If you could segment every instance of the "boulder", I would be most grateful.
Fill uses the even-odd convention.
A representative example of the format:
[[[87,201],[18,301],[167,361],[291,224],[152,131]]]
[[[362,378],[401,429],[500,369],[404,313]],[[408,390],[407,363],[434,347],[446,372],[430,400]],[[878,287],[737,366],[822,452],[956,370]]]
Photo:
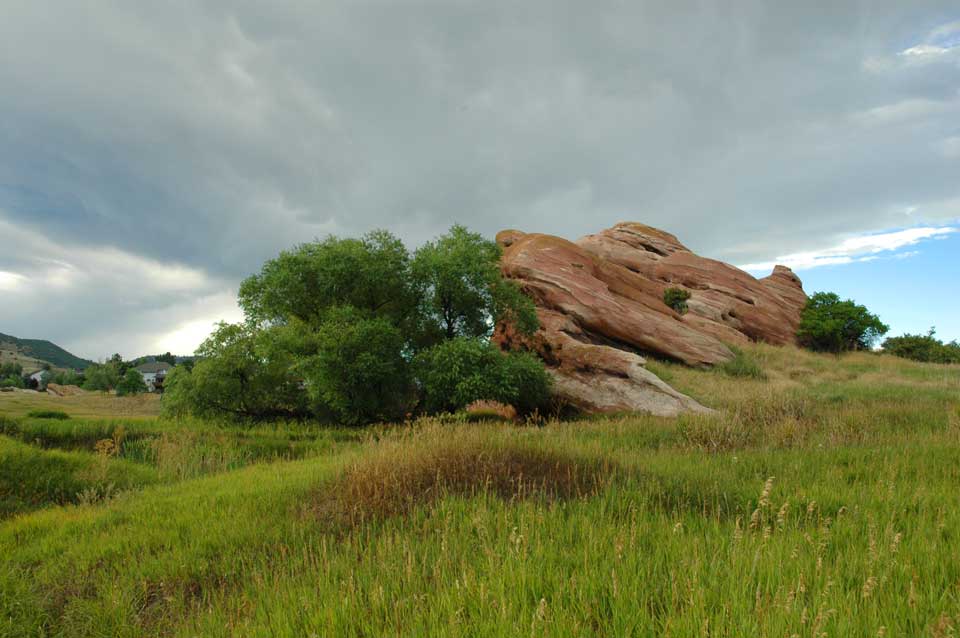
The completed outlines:
[[[505,277],[517,281],[535,303],[542,327],[531,337],[520,337],[507,325],[499,325],[493,338],[503,349],[524,348],[537,352],[546,362],[558,395],[587,412],[640,411],[666,416],[708,410],[670,387],[643,367],[647,356],[673,360],[693,366],[712,366],[734,357],[729,346],[755,341],[784,344],[793,342],[806,296],[799,279],[787,267],[777,266],[770,276],[759,280],[729,264],[695,255],[671,234],[637,223],[623,223],[573,242],[558,237],[510,230],[499,233],[496,240],[504,249],[501,265]],[[664,291],[673,286],[689,291],[688,312],[680,315],[663,302]]]

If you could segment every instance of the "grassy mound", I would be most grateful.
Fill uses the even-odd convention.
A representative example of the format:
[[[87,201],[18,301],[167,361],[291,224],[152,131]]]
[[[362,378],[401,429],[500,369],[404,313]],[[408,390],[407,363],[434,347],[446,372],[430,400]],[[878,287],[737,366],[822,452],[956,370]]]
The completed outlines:
[[[609,479],[614,470],[612,463],[576,457],[568,451],[550,450],[527,441],[518,441],[505,432],[494,430],[466,429],[432,424],[413,433],[403,433],[380,442],[345,472],[332,487],[326,486],[319,492],[315,506],[316,515],[328,523],[355,526],[368,521],[408,513],[417,507],[450,496],[469,498],[483,494],[492,495],[510,501],[529,498],[559,499],[592,495]]]

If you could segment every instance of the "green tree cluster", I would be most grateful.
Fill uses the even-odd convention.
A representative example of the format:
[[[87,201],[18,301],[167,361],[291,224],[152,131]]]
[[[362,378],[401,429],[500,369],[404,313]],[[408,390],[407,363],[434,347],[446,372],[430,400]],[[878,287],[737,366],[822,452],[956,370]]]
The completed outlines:
[[[223,324],[201,345],[192,372],[179,365],[165,379],[164,410],[173,414],[191,413],[201,416],[231,415],[256,419],[277,416],[325,417],[352,424],[395,419],[413,410],[454,410],[475,399],[493,399],[513,404],[522,411],[535,409],[547,397],[548,377],[539,361],[520,353],[503,354],[488,343],[497,322],[509,322],[522,333],[531,334],[538,326],[534,306],[515,283],[504,279],[499,271],[500,246],[458,225],[450,231],[411,253],[398,238],[380,229],[358,239],[330,237],[283,252],[242,283],[238,299],[247,320],[241,324]],[[464,364],[450,368],[452,359]]]
[[[25,383],[23,376],[23,369],[21,364],[14,362],[5,362],[0,367],[0,387],[6,387],[25,388]]]
[[[47,380],[47,383],[53,383],[61,385],[68,385],[83,386],[85,379],[84,374],[73,371],[58,371],[52,373]]]
[[[896,356],[923,362],[960,364],[960,344],[956,341],[945,343],[935,337],[936,331],[932,327],[926,335],[905,334],[901,336],[888,338],[882,344],[883,351]]]
[[[801,322],[797,334],[799,343],[803,346],[815,351],[838,353],[849,351],[870,349],[890,329],[877,316],[869,312],[865,306],[856,304],[853,300],[841,300],[837,294],[826,292],[816,292],[809,298],[801,314]]]
[[[116,386],[116,392],[117,396],[123,396],[134,395],[146,392],[148,389],[141,373],[134,368],[128,368],[124,375],[118,382]]]
[[[162,355],[158,355],[154,358],[156,362],[165,362],[174,367],[177,363],[177,357],[168,351]]]
[[[192,414],[204,418],[227,416],[260,419],[276,416],[294,416],[307,415],[307,406],[299,387],[293,351],[284,346],[285,329],[281,327],[262,329],[250,323],[234,324],[221,323],[209,338],[202,343],[196,352],[201,357],[191,370],[185,366],[177,366],[165,377],[163,401],[165,411],[175,415]]]
[[[119,380],[119,376],[114,367],[106,364],[94,364],[85,369],[85,380],[82,388],[89,391],[95,391],[106,392],[112,390],[116,385]]]

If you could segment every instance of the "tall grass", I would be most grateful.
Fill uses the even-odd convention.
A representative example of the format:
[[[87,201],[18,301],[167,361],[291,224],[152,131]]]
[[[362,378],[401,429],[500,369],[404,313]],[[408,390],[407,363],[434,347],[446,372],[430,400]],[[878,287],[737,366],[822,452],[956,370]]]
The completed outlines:
[[[738,377],[658,363],[677,387],[720,411],[717,415],[671,419],[625,415],[532,427],[430,421],[366,431],[363,442],[343,442],[332,432],[318,452],[293,461],[265,454],[236,470],[232,455],[258,440],[305,446],[311,437],[294,427],[251,431],[248,441],[225,427],[222,456],[201,462],[187,457],[214,440],[215,433],[164,431],[141,442],[171,441],[172,471],[146,461],[165,481],[102,503],[50,508],[0,524],[0,636],[381,636],[950,636],[960,629],[960,508],[956,507],[960,468],[960,373],[865,353],[839,358],[755,345],[745,350],[767,377]]]
[[[157,473],[149,468],[113,458],[111,453],[96,455],[86,453],[42,450],[0,436],[0,519],[15,514],[48,506],[95,501],[128,489],[153,483],[158,480]]]

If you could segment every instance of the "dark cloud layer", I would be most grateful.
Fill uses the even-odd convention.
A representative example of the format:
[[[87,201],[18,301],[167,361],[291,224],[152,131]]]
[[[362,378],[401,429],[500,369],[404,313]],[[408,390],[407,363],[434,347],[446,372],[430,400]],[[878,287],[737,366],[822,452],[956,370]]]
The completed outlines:
[[[960,24],[955,2],[725,3],[563,2],[87,2],[63,3],[10,0],[0,26],[0,219],[46,247],[27,250],[3,240],[0,317],[4,331],[57,338],[97,353],[113,341],[104,325],[66,325],[42,310],[54,299],[70,314],[108,316],[124,347],[147,350],[155,343],[142,318],[168,314],[176,328],[196,313],[221,311],[236,281],[284,246],[331,232],[350,234],[387,226],[415,245],[458,220],[488,234],[509,226],[576,237],[627,218],[668,228],[700,252],[739,263],[764,262],[775,256],[836,245],[844,235],[956,219],[960,209]],[[97,288],[95,277],[76,278],[54,293],[38,260],[61,260],[76,272],[99,272],[98,250],[138,258],[138,294],[126,300],[123,283]],[[179,288],[149,274],[158,271],[190,274]]]

